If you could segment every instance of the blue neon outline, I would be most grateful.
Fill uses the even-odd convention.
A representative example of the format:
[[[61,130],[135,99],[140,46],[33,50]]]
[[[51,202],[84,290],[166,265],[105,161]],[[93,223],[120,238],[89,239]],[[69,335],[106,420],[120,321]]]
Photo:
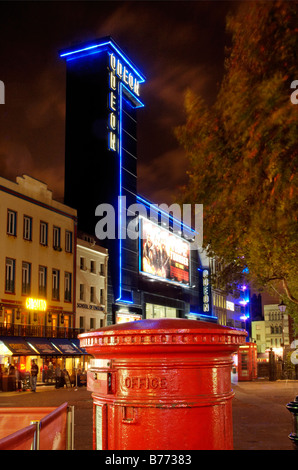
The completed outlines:
[[[197,316],[217,319],[219,317],[212,315],[203,314],[195,312],[194,312],[190,312],[185,315],[192,315]]]
[[[120,216],[118,232],[119,248],[119,297],[116,301],[120,301],[122,296],[122,83],[123,82],[119,81],[119,91],[118,89],[119,96],[119,153],[119,194],[120,198],[119,203],[119,214]]]
[[[138,97],[134,92],[121,82],[122,83],[122,87],[127,90],[127,92],[131,94],[133,97],[139,104],[138,106],[132,106],[132,104],[128,101],[129,104],[133,107],[137,109],[145,106],[144,104]]]
[[[87,51],[97,49],[95,48],[100,49],[90,53],[94,53],[93,54],[102,52],[102,48],[105,46],[110,46],[126,63],[134,72],[140,79],[140,83],[144,83],[145,82],[145,78],[136,68],[129,60],[118,48],[114,43],[112,40],[107,41],[102,43],[98,43],[94,45],[84,47],[80,49],[73,50],[68,52],[61,53],[59,57],[64,58]],[[82,55],[79,55],[81,56],[75,58],[83,57],[82,56]],[[90,54],[85,54],[88,55]],[[68,60],[70,59],[65,59]]]
[[[160,212],[160,213],[164,215],[171,220],[181,227],[181,226],[184,227],[192,233],[192,234],[197,233],[193,228],[183,223],[182,220],[179,220],[174,217],[168,213],[163,210],[156,207],[157,205],[144,198],[139,195],[136,195],[137,199],[138,199],[144,203],[144,205],[146,205],[154,208],[156,213]]]
[[[119,225],[118,229],[119,249],[119,296],[116,302],[121,303],[134,304],[134,302],[128,300],[122,299],[122,230],[123,226],[122,215],[122,131],[123,131],[122,127],[123,113],[122,114],[123,106],[123,100],[127,102],[123,97],[123,89],[125,87],[134,100],[135,96],[128,88],[127,89],[121,80],[119,80],[119,113],[118,111],[119,119],[119,148],[118,152],[119,162],[119,195],[120,199],[119,204]],[[132,107],[134,106],[130,103]]]

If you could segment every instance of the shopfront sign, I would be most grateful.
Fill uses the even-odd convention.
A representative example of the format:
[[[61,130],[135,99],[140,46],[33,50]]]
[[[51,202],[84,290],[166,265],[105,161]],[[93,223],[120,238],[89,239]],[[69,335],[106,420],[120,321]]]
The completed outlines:
[[[96,310],[101,311],[103,310],[102,307],[96,306],[98,305],[93,305],[85,303],[77,303],[77,308],[79,308],[91,310]]]
[[[144,106],[138,98],[140,94],[140,83],[143,81],[136,75],[131,67],[130,67],[113,53],[109,54],[109,89],[108,104],[109,108],[108,127],[109,129],[108,144],[109,151],[119,152],[119,138],[121,131],[121,104],[123,91],[134,97],[135,107]]]
[[[41,299],[34,298],[28,297],[26,300],[26,308],[29,310],[46,311],[47,309],[47,303],[45,300]]]
[[[204,269],[203,272],[203,312],[209,312],[210,310],[210,295],[209,288],[210,290],[209,279],[209,271],[206,269]]]
[[[230,301],[226,301],[226,309],[232,311],[236,310],[235,309],[234,303]]]

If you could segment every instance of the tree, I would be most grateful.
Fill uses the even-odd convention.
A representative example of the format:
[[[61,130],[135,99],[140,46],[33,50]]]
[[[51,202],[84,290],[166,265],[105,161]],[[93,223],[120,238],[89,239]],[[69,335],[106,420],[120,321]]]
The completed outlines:
[[[188,184],[182,190],[180,203],[204,203],[204,245],[210,256],[216,256],[225,261],[227,268],[223,272],[223,282],[230,287],[247,271],[248,280],[258,289],[273,290],[283,296],[292,310],[298,310],[298,233],[297,166],[298,162],[297,141],[297,107],[291,101],[291,83],[298,78],[297,63],[297,2],[274,1],[270,2],[241,2],[236,14],[227,16],[227,29],[231,36],[231,45],[226,58],[224,75],[215,103],[208,106],[201,97],[188,90],[185,101],[186,123],[175,130],[178,140],[184,147],[189,160]]]

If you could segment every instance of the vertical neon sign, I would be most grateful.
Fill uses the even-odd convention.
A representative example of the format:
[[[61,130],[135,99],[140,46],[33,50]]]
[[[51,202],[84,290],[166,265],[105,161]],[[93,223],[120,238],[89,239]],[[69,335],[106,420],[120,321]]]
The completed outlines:
[[[111,38],[107,37],[88,44],[84,44],[67,50],[61,51],[60,56],[67,61],[76,60],[88,56],[92,56],[92,60],[96,54],[106,54],[108,60],[103,73],[108,72],[107,89],[107,105],[108,109],[107,126],[107,148],[110,153],[111,158],[116,158],[115,162],[118,168],[119,174],[119,184],[118,197],[120,213],[118,228],[119,252],[119,297],[118,301],[122,300],[122,235],[125,222],[121,214],[125,209],[122,205],[122,186],[123,182],[122,165],[122,137],[123,115],[123,109],[127,104],[133,108],[137,108],[145,106],[140,99],[140,85],[145,82],[145,78]]]

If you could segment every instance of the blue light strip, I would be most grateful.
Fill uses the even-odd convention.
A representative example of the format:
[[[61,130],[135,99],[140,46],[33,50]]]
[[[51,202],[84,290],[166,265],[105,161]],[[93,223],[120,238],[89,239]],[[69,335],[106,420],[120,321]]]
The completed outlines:
[[[171,220],[177,224],[190,231],[192,234],[197,233],[194,229],[187,225],[182,222],[182,220],[179,220],[174,217],[168,213],[158,208],[156,204],[154,204],[151,202],[138,195],[137,194],[137,199],[144,203],[146,205],[153,208],[157,214],[159,212],[164,215]]]
[[[128,102],[132,107],[137,108],[144,107],[144,103],[134,94],[133,94],[131,90],[129,90],[122,82],[122,87],[132,96],[134,100],[137,104],[138,105],[132,106],[132,105],[128,100]]]
[[[212,315],[208,315],[195,312],[190,312],[186,315],[192,315],[201,317],[205,317],[211,319],[209,318],[217,319],[218,317]]]
[[[119,124],[120,122],[119,131],[120,135],[119,136],[119,192],[120,200],[119,205],[120,203],[119,212],[120,216],[118,237],[119,243],[119,297],[116,301],[120,301],[122,296],[122,105],[123,107],[122,100],[122,87],[123,85],[120,81],[119,88],[119,100],[120,104],[119,115]]]
[[[89,53],[98,53],[102,52],[104,46],[110,46],[124,61],[134,72],[139,78],[141,83],[145,82],[145,78],[128,59],[119,49],[114,43],[113,41],[109,40],[109,41],[98,43],[94,45],[84,47],[67,52],[61,53],[60,56],[62,58],[66,58],[67,61],[71,58],[76,58],[74,57],[70,57],[75,55],[76,54],[80,54],[83,52],[87,52],[87,54],[83,54],[88,56],[88,51],[92,51]],[[82,55],[77,56],[82,58]],[[99,50],[94,50],[97,49]]]
[[[119,153],[119,194],[120,198],[119,215],[119,229],[118,233],[119,241],[119,296],[116,300],[117,302],[129,304],[134,304],[134,302],[128,300],[122,299],[122,232],[123,228],[122,211],[122,149],[122,132],[123,110],[123,101],[128,102],[123,97],[123,88],[127,89],[126,90],[132,98],[133,102],[135,99],[135,95],[121,82],[119,82]]]

